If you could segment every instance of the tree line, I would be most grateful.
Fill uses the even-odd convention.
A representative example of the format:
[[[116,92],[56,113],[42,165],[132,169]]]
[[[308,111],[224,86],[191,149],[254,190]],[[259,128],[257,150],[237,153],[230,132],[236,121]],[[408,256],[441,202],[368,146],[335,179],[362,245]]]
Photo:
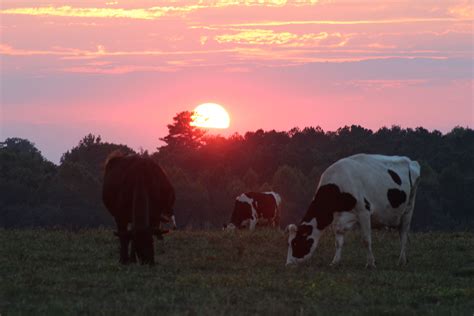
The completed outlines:
[[[164,144],[151,153],[145,151],[140,154],[151,156],[160,164],[168,175],[176,190],[175,214],[179,227],[196,229],[221,227],[230,217],[235,197],[242,192],[274,190],[282,195],[282,226],[300,221],[314,195],[321,173],[336,160],[357,153],[373,153],[389,155],[403,155],[419,161],[423,170],[412,225],[413,230],[472,230],[474,226],[474,200],[471,195],[474,185],[474,129],[457,127],[445,134],[438,131],[429,131],[421,127],[403,129],[397,126],[385,127],[375,131],[355,125],[347,126],[328,132],[319,127],[294,128],[288,131],[267,131],[259,130],[242,135],[236,134],[226,137],[209,135],[203,130],[189,125],[193,113],[181,111],[168,126],[169,134],[161,139]],[[25,139],[9,138],[0,143],[0,227],[57,227],[80,228],[112,225],[113,220],[102,204],[101,193],[104,163],[107,156],[116,149],[126,153],[136,153],[129,146],[102,141],[100,136],[89,134],[79,141],[78,145],[63,154],[58,166],[44,158],[34,144]]]

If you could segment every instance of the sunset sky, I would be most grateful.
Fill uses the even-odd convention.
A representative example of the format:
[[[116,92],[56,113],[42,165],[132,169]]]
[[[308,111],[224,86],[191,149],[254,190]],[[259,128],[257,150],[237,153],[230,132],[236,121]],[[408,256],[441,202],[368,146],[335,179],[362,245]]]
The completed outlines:
[[[61,154],[75,145],[88,133],[100,134],[104,140],[152,150],[161,144],[157,139],[167,134],[166,126],[177,112],[191,110],[201,103],[214,102],[223,105],[231,116],[231,127],[227,130],[218,130],[225,135],[259,129],[289,130],[293,127],[319,126],[328,131],[345,125],[358,124],[375,130],[382,126],[423,127],[447,132],[456,125],[474,127],[473,100],[474,79],[473,74],[473,6],[470,0],[373,1],[337,0],[240,0],[190,1],[168,0],[104,1],[89,0],[0,0],[1,103],[1,140],[7,137],[22,137],[33,141],[48,159],[58,163]]]

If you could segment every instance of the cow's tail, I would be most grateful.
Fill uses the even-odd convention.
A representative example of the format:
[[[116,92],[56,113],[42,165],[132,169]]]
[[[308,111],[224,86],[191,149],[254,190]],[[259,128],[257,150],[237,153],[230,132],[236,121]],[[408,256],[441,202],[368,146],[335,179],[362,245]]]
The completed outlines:
[[[147,177],[145,168],[139,168],[136,173],[133,188],[132,223],[132,228],[133,240],[135,247],[137,256],[140,262],[150,264],[154,263],[154,254],[152,232],[152,228],[150,224],[150,202],[149,185],[147,185]]]
[[[408,176],[409,176],[410,188],[410,192],[408,202],[406,206],[405,213],[408,214],[408,226],[411,221],[411,217],[412,217],[415,205],[416,195],[418,186],[420,182],[421,176],[421,169],[419,163],[415,161],[411,161],[409,165]]]
[[[409,173],[410,189],[410,193],[409,202],[413,204],[416,194],[417,188],[420,182],[421,176],[421,168],[418,162],[414,161],[411,161],[409,165]]]

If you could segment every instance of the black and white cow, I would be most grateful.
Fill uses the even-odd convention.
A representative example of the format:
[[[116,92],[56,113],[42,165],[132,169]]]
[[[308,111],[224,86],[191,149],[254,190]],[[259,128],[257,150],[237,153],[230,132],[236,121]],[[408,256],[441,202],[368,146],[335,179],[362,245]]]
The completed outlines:
[[[247,192],[236,197],[233,211],[229,225],[224,225],[224,230],[233,230],[237,228],[242,228],[247,227],[251,230],[254,230],[257,225],[262,226],[266,226],[279,227],[281,198],[279,194],[274,192]]]
[[[341,258],[341,253],[344,240],[344,233],[355,226],[360,226],[364,244],[367,251],[367,267],[375,267],[375,261],[372,251],[371,228],[379,226],[398,227],[400,236],[401,248],[399,260],[399,265],[405,265],[407,261],[405,252],[409,229],[415,203],[416,192],[420,177],[420,165],[406,157],[359,154],[339,160],[323,172],[314,198],[309,207],[306,214],[298,226],[291,224],[286,228],[289,233],[288,242],[287,265],[302,262],[310,258],[316,249],[320,237],[323,230],[332,223],[334,229],[336,241],[336,250],[332,265],[338,264]]]

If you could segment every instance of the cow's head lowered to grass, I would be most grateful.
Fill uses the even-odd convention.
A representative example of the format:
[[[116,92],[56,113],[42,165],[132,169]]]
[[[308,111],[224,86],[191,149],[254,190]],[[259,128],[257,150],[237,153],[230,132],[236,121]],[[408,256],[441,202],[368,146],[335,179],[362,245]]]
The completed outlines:
[[[348,211],[354,208],[357,200],[350,194],[341,192],[338,186],[334,184],[328,184],[320,187],[317,192],[314,199],[310,205],[306,214],[301,222],[298,226],[291,224],[287,227],[288,237],[288,242],[287,265],[303,262],[311,257],[317,246],[322,232],[333,220],[334,212]]]

